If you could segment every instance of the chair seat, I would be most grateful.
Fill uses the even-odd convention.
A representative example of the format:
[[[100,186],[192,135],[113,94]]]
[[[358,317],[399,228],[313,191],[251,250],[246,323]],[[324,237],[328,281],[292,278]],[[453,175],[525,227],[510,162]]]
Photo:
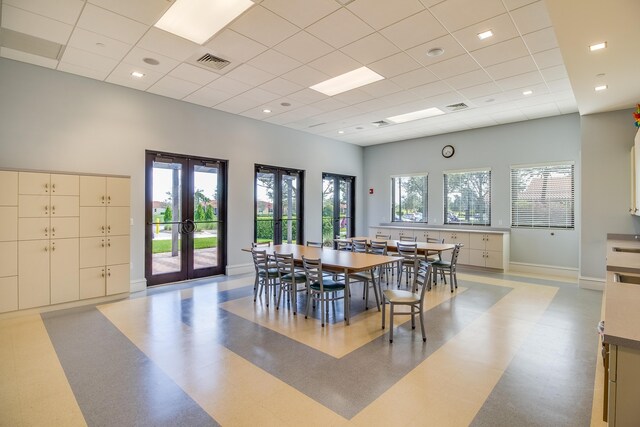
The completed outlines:
[[[401,290],[387,289],[383,291],[385,297],[389,302],[396,303],[418,303],[420,300],[420,296],[419,294]]]
[[[451,267],[451,263],[449,261],[445,261],[440,260],[430,263],[435,267],[442,267],[447,268]]]
[[[291,282],[293,278],[297,282],[302,282],[306,280],[306,274],[297,272],[292,275],[293,274],[286,274],[281,277],[282,280],[285,281]]]
[[[323,287],[324,291],[333,291],[344,290],[345,288],[345,284],[328,279],[323,279]],[[310,288],[313,290],[319,291],[320,289],[320,283],[316,282],[310,284]]]
[[[260,277],[264,277],[267,276],[271,278],[278,277],[278,272],[277,268],[269,268],[267,271],[263,270],[259,270],[258,274],[259,274]]]

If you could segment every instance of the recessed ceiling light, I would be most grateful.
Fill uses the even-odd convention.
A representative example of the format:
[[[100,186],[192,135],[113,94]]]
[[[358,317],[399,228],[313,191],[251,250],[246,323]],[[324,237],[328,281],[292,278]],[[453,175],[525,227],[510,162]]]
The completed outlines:
[[[344,134],[345,132],[342,130],[340,130],[336,133],[340,134]]]
[[[145,57],[144,59],[143,57],[143,62],[150,65],[159,65],[160,62],[157,59],[153,58]]]
[[[589,46],[590,51],[595,51],[603,49],[607,47],[607,42],[603,42],[595,44]]]
[[[523,91],[522,94],[526,96],[530,95],[534,92],[531,90],[525,90],[527,91]]]
[[[599,73],[598,75],[597,73],[595,77],[597,78],[601,78],[605,76],[607,74],[603,73]]]
[[[326,95],[331,96],[351,90],[383,79],[385,78],[366,67],[362,67],[309,87]]]
[[[105,44],[101,42],[98,42],[94,44],[96,45],[96,46],[101,48],[105,47]]]
[[[394,123],[403,123],[439,115],[445,114],[445,112],[437,108],[434,107],[426,109],[412,112],[400,115],[389,117],[385,119]]]
[[[599,85],[594,88],[596,92],[597,91],[602,91],[607,89],[608,87],[608,85]]]
[[[252,6],[254,2],[250,0],[177,0],[153,26],[200,44],[203,43]]]
[[[131,76],[136,78],[140,78],[144,77],[145,74],[144,74],[140,72],[135,71],[131,73]]]
[[[263,113],[268,113],[266,114],[273,112],[269,109],[263,109]]]
[[[435,47],[427,51],[426,55],[430,57],[436,57],[442,55],[444,52],[444,48],[439,47]]]
[[[288,107],[291,106],[291,103],[287,102],[282,102],[280,105],[284,107]]]
[[[493,102],[496,100],[493,98],[489,98],[484,101],[487,103]]]
[[[493,36],[493,32],[490,30],[488,30],[477,34],[478,38],[481,40],[483,40]]]

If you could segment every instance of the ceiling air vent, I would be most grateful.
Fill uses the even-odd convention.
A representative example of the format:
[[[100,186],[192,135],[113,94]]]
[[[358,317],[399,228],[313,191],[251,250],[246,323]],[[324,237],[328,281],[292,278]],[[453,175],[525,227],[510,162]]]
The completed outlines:
[[[467,106],[465,103],[456,103],[458,104],[454,104],[448,105],[445,107],[452,111],[456,111],[468,108],[468,104]]]
[[[220,70],[224,68],[230,64],[230,61],[223,59],[207,53],[202,56],[195,61],[200,64],[216,70]]]
[[[321,123],[319,123],[308,126],[308,128],[313,128],[319,126],[324,125],[327,123],[325,122]]]
[[[386,126],[392,124],[388,122],[383,120],[379,120],[381,121],[376,121],[371,123],[376,127],[381,127]]]

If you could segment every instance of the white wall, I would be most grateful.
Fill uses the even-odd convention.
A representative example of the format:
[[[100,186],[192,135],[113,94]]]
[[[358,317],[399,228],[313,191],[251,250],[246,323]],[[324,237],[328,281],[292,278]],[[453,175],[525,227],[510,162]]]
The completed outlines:
[[[535,120],[380,145],[365,147],[364,153],[365,189],[374,188],[374,195],[365,195],[366,224],[371,226],[390,221],[390,175],[428,171],[429,199],[429,226],[443,226],[443,171],[472,168],[490,168],[492,175],[492,227],[507,229],[510,225],[510,165],[566,161],[573,161],[576,165],[576,206],[580,206],[580,161],[580,120],[578,113]],[[580,210],[576,207],[576,230],[546,230],[513,229],[511,235],[511,262],[578,269]],[[455,155],[449,159],[442,158],[441,148],[448,144],[455,146]]]
[[[580,274],[583,279],[604,279],[606,274],[605,250],[607,233],[628,234],[640,234],[640,218],[629,214],[630,196],[630,152],[637,129],[633,126],[634,121],[632,115],[633,109],[582,116],[582,217]]]
[[[310,240],[321,240],[321,207],[322,171],[357,176],[356,206],[362,206],[362,148],[258,121],[143,92],[5,59],[0,59],[0,168],[14,168],[127,175],[132,176],[132,281],[144,279],[144,161],[145,149],[219,158],[229,160],[228,238],[228,265],[250,263],[250,256],[240,251],[253,240],[253,180],[255,163],[305,169],[305,237]],[[357,209],[356,230],[363,230],[363,212]]]

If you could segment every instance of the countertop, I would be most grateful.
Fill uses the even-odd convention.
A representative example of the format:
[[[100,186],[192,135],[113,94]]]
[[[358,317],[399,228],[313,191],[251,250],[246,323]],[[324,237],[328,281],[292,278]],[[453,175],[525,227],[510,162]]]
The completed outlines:
[[[605,319],[604,342],[611,344],[633,348],[640,349],[640,285],[614,282],[607,282],[605,286]]]
[[[428,230],[432,231],[461,232],[492,234],[510,234],[510,228],[497,228],[481,226],[441,226],[429,226],[424,224],[416,225],[408,223],[404,225],[394,224],[385,224],[369,226],[373,228],[396,229]]]

